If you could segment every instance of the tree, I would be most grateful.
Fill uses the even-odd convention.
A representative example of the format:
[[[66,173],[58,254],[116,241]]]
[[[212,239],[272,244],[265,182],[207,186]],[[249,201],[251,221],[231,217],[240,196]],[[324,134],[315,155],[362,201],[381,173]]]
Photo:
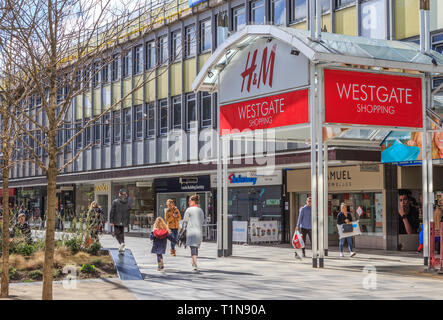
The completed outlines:
[[[18,139],[25,150],[25,157],[39,167],[47,178],[47,206],[42,298],[46,300],[52,299],[52,291],[55,227],[55,218],[57,206],[56,189],[57,176],[95,142],[91,142],[79,150],[74,150],[69,160],[60,159],[59,155],[99,119],[121,104],[123,100],[153,78],[148,76],[139,81],[130,93],[118,101],[114,101],[97,115],[93,116],[85,123],[77,123],[70,117],[73,99],[90,89],[90,84],[98,73],[109,64],[119,58],[114,52],[124,53],[131,41],[137,40],[143,33],[151,30],[156,18],[152,16],[141,24],[141,18],[123,14],[111,6],[111,1],[51,0],[33,0],[13,7],[12,21],[13,27],[8,34],[21,49],[17,54],[16,60],[21,62],[18,66],[22,74],[26,74],[30,81],[29,87],[38,100],[38,106],[34,109],[22,102],[18,115],[30,123],[31,129],[23,127]],[[67,129],[65,124],[74,125],[75,133],[63,142],[57,141],[57,136],[60,132],[73,130],[70,125]],[[158,10],[156,15],[164,14],[165,10]],[[167,6],[167,1],[161,6]]]

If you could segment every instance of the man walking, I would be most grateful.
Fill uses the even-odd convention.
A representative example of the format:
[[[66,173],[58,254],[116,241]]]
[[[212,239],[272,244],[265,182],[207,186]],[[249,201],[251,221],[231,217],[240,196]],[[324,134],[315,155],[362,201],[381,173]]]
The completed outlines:
[[[120,245],[119,252],[122,253],[125,251],[124,234],[124,228],[129,225],[130,212],[130,208],[128,202],[128,192],[124,189],[120,189],[119,193],[118,198],[113,201],[110,213],[110,227],[114,226],[114,230],[115,236]]]
[[[312,200],[310,196],[308,196],[306,205],[301,208],[299,212],[299,214],[298,221],[296,226],[296,230],[300,230],[303,238],[303,240],[306,244],[307,235],[309,235],[310,242],[312,243],[312,234],[311,213],[311,202]],[[305,257],[305,248],[302,248],[302,256]]]

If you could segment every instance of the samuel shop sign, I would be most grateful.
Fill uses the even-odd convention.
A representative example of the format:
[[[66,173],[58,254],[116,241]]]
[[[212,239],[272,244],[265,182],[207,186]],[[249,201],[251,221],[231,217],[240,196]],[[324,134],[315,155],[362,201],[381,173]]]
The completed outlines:
[[[273,40],[262,39],[244,49],[235,55],[221,76],[219,93],[220,99],[220,126],[221,134],[240,132],[246,130],[254,130],[280,127],[304,123],[308,123],[308,91],[307,87],[309,83],[308,74],[308,59],[302,55],[291,55],[291,48],[285,43]]]
[[[420,77],[390,75],[373,73],[326,69],[324,73],[325,89],[325,123],[348,124],[399,127],[422,128],[422,81]]]

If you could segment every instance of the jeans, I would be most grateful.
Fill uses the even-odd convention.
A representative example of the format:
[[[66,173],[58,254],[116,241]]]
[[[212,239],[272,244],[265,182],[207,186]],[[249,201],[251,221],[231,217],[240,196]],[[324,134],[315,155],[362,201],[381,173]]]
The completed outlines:
[[[162,254],[157,254],[157,262],[160,263],[161,262],[163,258]]]
[[[348,244],[349,251],[352,252],[352,237],[348,237],[340,239],[339,246],[339,250],[341,254],[343,251],[343,246],[345,238]]]
[[[312,230],[310,229],[301,228],[301,232],[303,240],[306,247],[306,243],[307,237],[309,234],[309,238],[312,245]],[[303,255],[305,255],[305,247],[302,248]]]
[[[124,243],[124,226],[118,226],[114,225],[114,233],[116,238],[119,243],[120,244]]]
[[[171,241],[171,250],[175,250],[175,248],[178,236],[178,229],[171,229],[171,235],[174,239],[176,241]]]

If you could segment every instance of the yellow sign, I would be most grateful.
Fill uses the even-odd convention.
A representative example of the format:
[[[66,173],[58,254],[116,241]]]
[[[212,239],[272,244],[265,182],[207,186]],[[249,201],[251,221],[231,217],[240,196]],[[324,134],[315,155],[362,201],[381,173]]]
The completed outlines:
[[[108,184],[103,184],[99,185],[96,185],[94,188],[94,192],[107,192],[111,189],[110,188]]]

